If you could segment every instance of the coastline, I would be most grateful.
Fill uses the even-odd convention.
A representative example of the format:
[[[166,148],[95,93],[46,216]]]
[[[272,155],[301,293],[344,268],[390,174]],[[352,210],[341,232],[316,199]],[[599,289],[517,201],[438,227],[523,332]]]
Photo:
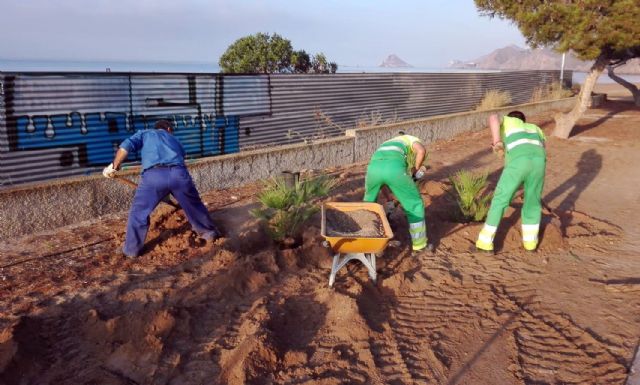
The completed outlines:
[[[21,60],[0,58],[0,72],[135,72],[158,73],[220,73],[220,67],[212,62],[170,62],[156,61],[152,62],[134,61],[113,61],[109,60],[81,61],[45,60]],[[476,73],[506,72],[510,70],[498,70],[476,69],[413,67],[393,67],[338,65],[338,74],[355,73]],[[588,73],[573,71],[572,83],[577,84],[582,84]],[[629,74],[619,73],[620,76],[633,83],[640,83],[640,74]],[[604,73],[598,78],[598,84],[616,84]]]

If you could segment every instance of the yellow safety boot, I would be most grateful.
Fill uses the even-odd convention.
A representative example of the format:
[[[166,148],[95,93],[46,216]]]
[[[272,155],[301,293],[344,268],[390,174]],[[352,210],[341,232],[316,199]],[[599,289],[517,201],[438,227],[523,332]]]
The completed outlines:
[[[535,251],[537,247],[537,242],[535,241],[523,241],[523,245],[526,251]]]
[[[493,241],[497,228],[498,227],[485,224],[479,234],[475,245],[477,250],[490,252],[494,250]]]
[[[494,250],[493,243],[485,242],[479,239],[478,238],[475,245],[477,250],[490,252]]]

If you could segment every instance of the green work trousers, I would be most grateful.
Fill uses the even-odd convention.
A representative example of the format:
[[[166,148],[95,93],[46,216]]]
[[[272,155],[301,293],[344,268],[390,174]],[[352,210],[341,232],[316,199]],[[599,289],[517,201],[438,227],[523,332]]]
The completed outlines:
[[[382,186],[387,185],[400,203],[404,211],[409,223],[410,233],[412,240],[413,249],[418,250],[423,249],[427,244],[424,204],[418,188],[412,178],[407,171],[406,162],[402,159],[373,159],[369,164],[366,176],[364,201],[369,202],[375,202]]]
[[[534,155],[522,155],[508,161],[504,168],[496,188],[489,211],[487,215],[486,224],[497,228],[502,218],[505,210],[510,203],[515,193],[521,185],[524,185],[524,201],[521,216],[523,225],[539,225],[541,218],[541,197],[544,181],[546,160],[544,156]]]

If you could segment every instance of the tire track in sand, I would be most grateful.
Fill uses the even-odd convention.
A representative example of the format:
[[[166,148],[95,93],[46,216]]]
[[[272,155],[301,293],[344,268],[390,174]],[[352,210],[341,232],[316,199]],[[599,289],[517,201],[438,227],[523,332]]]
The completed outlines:
[[[514,356],[517,364],[509,367],[514,376],[529,384],[624,384],[627,372],[625,359],[622,353],[624,348],[591,330],[581,327],[554,305],[545,303],[535,294],[536,276],[544,273],[542,268],[520,256],[502,256],[480,257],[469,254],[452,263],[448,255],[421,255],[420,266],[404,290],[400,290],[391,309],[390,325],[396,344],[385,343],[378,353],[383,352],[391,357],[396,349],[409,373],[410,379],[403,377],[398,384],[429,383],[448,383],[452,376],[451,369],[460,367],[462,358],[456,351],[455,342],[448,340],[447,335],[472,330],[492,329],[499,325],[502,314],[511,313],[516,317],[504,333],[511,333],[515,341]],[[389,375],[388,381],[396,379]],[[382,369],[383,376],[389,374]]]
[[[543,384],[624,384],[627,371],[622,347],[590,330],[579,326],[570,316],[538,297],[535,289],[537,282],[534,276],[545,273],[542,268],[532,263],[530,259],[522,256],[513,255],[495,260],[488,259],[488,263],[479,259],[475,260],[478,266],[474,266],[474,278],[480,283],[489,285],[497,298],[502,302],[507,301],[519,308],[522,312],[513,332],[518,350],[519,375],[526,383]]]

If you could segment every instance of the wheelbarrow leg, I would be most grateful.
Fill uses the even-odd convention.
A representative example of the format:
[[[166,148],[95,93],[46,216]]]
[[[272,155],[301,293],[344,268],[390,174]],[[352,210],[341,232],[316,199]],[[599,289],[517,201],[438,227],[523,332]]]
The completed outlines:
[[[335,281],[335,277],[339,268],[338,267],[339,262],[340,258],[340,254],[339,253],[334,255],[329,281],[329,287],[332,287]]]
[[[373,253],[367,253],[369,254],[365,254],[365,259],[369,262],[368,266],[365,262],[365,266],[368,268],[369,275],[373,282],[375,283],[377,279],[376,262],[376,255]]]
[[[337,272],[351,260],[356,259],[363,263],[367,269],[370,277],[375,283],[377,278],[375,258],[375,254],[371,253],[348,253],[343,256],[339,253],[334,256],[331,273],[329,280],[329,287],[333,286]]]

